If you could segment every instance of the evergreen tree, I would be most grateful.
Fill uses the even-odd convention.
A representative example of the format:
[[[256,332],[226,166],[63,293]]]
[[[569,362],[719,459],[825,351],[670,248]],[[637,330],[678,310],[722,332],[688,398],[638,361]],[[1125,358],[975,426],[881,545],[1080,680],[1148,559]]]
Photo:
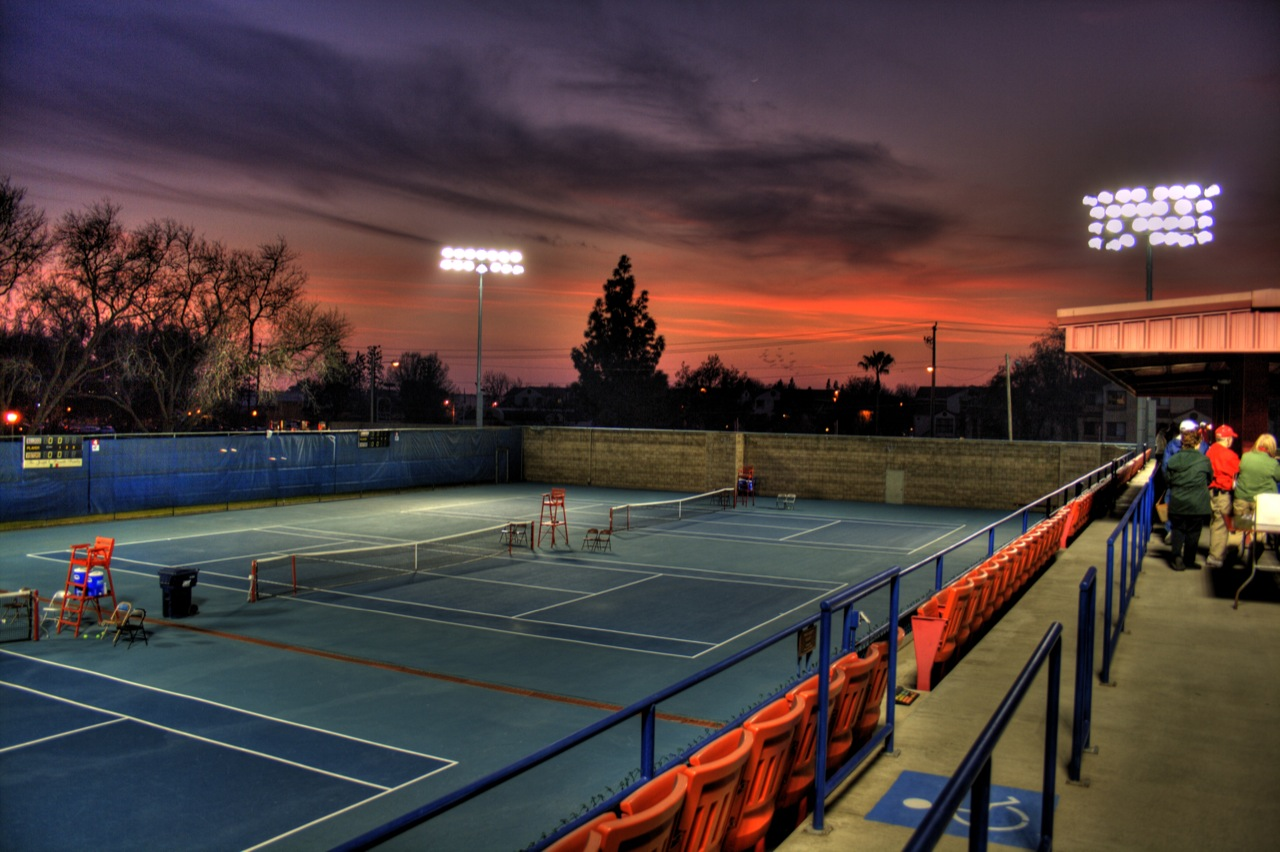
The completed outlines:
[[[656,333],[656,323],[648,314],[648,290],[640,291],[638,296],[629,258],[623,255],[609,280],[603,284],[604,295],[597,299],[589,316],[583,344],[572,351],[572,359],[579,376],[576,389],[587,412],[598,426],[655,426],[664,423],[663,404],[667,389],[667,377],[656,368],[666,345],[664,338]]]

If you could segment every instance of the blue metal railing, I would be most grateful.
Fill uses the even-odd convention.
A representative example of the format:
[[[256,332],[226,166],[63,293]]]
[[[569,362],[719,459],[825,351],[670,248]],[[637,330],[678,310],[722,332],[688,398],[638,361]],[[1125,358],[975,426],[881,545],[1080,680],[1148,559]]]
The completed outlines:
[[[819,679],[817,752],[815,762],[816,787],[813,823],[814,831],[823,831],[826,796],[884,742],[887,752],[894,752],[895,702],[892,689],[887,689],[886,723],[861,748],[829,777],[826,771],[830,729],[829,698],[833,640],[833,612],[843,613],[843,624],[857,626],[858,620],[851,605],[887,584],[890,589],[890,611],[895,617],[884,626],[889,656],[887,682],[890,686],[897,684],[898,654],[897,628],[900,597],[900,571],[894,569],[820,603]],[[839,643],[840,653],[849,653],[855,650],[856,643],[851,633],[847,630],[845,641]]]
[[[1090,747],[1093,676],[1096,626],[1097,567],[1090,567],[1081,582],[1079,596],[1077,632],[1075,687],[1073,703],[1073,735],[1071,756],[1068,767],[1068,778],[1075,783],[1080,780],[1083,756],[1086,751],[1096,752]]]
[[[1022,533],[1030,527],[1030,515],[1042,511],[1046,519],[1057,505],[1063,505],[1086,491],[1109,482],[1139,450],[1135,450],[1088,473],[919,562],[905,568],[892,567],[821,602],[820,611],[703,670],[638,701],[526,757],[371,830],[335,848],[341,850],[370,849],[475,798],[632,719],[640,718],[640,759],[641,781],[614,795],[536,844],[541,849],[595,816],[614,807],[641,783],[669,767],[656,765],[655,742],[659,704],[815,625],[819,625],[819,721],[817,766],[825,767],[829,725],[828,700],[832,648],[844,653],[866,645],[879,636],[893,636],[901,619],[901,579],[931,562],[936,565],[935,590],[942,589],[944,556],[986,534],[988,557],[995,552],[995,529],[1011,520],[1020,519]],[[822,831],[826,795],[854,771],[882,743],[893,752],[895,721],[892,686],[896,684],[898,642],[890,640],[886,722],[865,745],[829,778],[824,770],[817,773],[813,826]],[[858,612],[852,607],[887,586],[890,598],[884,606],[884,618],[867,638],[855,640]],[[728,723],[715,736],[729,732],[757,710],[756,706]],[[843,614],[843,636],[836,638],[833,613]],[[798,671],[795,683],[813,675],[813,669]],[[785,688],[765,701],[771,701],[785,693]]]
[[[1133,450],[1089,472],[973,533],[948,547],[904,568],[902,572],[904,576],[911,574],[931,563],[935,566],[934,592],[941,590],[948,583],[944,571],[945,557],[983,535],[987,537],[986,557],[993,555],[996,549],[995,542],[996,529],[1012,520],[1018,519],[1021,523],[1020,533],[1025,533],[1033,525],[1030,521],[1032,514],[1042,514],[1045,520],[1058,508],[1091,489],[1099,487],[1112,481],[1118,471],[1138,454],[1146,449],[1142,448]]]
[[[1106,587],[1104,595],[1104,624],[1101,679],[1103,683],[1111,684],[1110,669],[1120,635],[1123,631],[1130,601],[1134,597],[1137,580],[1152,529],[1152,514],[1154,507],[1154,475],[1144,485],[1107,540],[1106,565]],[[1120,544],[1120,568],[1118,616],[1115,616],[1116,605],[1114,600],[1117,538]]]
[[[638,717],[641,724],[639,748],[642,783],[669,767],[655,765],[655,742],[658,705],[817,623],[821,616],[813,615],[709,667],[608,716],[522,759],[369,831],[335,848],[339,850],[362,850],[372,848],[436,817],[540,765],[609,730]],[[896,584],[898,569],[891,568],[841,593],[851,601],[860,600],[887,585]],[[576,826],[613,807],[631,792],[630,788],[608,799],[551,836],[539,842],[539,846],[544,846],[573,830]],[[891,594],[890,612],[885,613],[886,623],[897,625],[900,616],[892,608],[898,596]],[[718,736],[731,730],[748,717],[753,709],[722,728]],[[881,741],[887,735],[883,730],[877,736]],[[802,672],[800,678],[811,676],[811,672]],[[890,677],[896,679],[896,672],[891,668]],[[781,696],[781,692],[768,700]]]
[[[987,849],[991,792],[992,757],[1000,738],[1042,667],[1048,662],[1043,780],[1039,850],[1052,849],[1054,803],[1056,786],[1056,763],[1062,640],[1062,625],[1054,621],[999,706],[904,848],[909,852],[934,849],[966,794],[971,794],[969,849]]]

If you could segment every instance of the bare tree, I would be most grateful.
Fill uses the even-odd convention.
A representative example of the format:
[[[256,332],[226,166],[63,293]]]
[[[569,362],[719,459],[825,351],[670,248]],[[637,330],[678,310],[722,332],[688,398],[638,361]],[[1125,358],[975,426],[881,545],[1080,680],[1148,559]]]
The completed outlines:
[[[484,399],[499,403],[513,388],[521,387],[521,382],[518,378],[514,380],[505,372],[489,370],[484,372],[482,383]]]
[[[39,400],[30,424],[37,431],[65,410],[66,399],[82,385],[103,379],[121,367],[120,355],[108,345],[113,333],[138,321],[145,305],[153,298],[173,233],[165,228],[146,229],[130,235],[119,223],[119,207],[101,202],[84,211],[67,213],[54,231],[56,263],[23,293],[33,327],[51,342],[45,363],[37,365],[41,372]]]
[[[19,281],[36,270],[49,254],[52,244],[45,220],[44,213],[24,203],[25,190],[11,185],[9,177],[5,177],[0,183],[0,298],[12,291]]]

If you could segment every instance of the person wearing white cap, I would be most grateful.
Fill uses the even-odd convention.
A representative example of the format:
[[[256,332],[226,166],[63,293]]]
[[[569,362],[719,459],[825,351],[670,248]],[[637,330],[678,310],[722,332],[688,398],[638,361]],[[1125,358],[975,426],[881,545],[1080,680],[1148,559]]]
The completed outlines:
[[[1227,519],[1232,513],[1233,490],[1240,465],[1240,459],[1231,448],[1233,440],[1238,437],[1230,426],[1225,424],[1218,427],[1214,434],[1214,442],[1205,453],[1213,470],[1213,477],[1209,486],[1211,509],[1209,552],[1206,566],[1210,568],[1223,568],[1228,538]]]
[[[1177,427],[1178,431],[1172,435],[1165,448],[1161,461],[1160,473],[1163,478],[1165,487],[1162,502],[1167,505],[1169,496],[1167,475],[1169,463],[1182,447],[1181,437],[1189,431],[1196,432],[1200,426],[1196,420],[1184,419]],[[1170,543],[1172,534],[1172,522],[1167,515],[1164,524],[1164,540]]]
[[[1193,421],[1185,421],[1181,427],[1181,449],[1168,461],[1167,470],[1169,485],[1169,517],[1172,527],[1170,543],[1174,571],[1200,567],[1195,562],[1201,532],[1205,523],[1210,520],[1211,510],[1208,487],[1214,472],[1209,461],[1199,450],[1199,425]]]

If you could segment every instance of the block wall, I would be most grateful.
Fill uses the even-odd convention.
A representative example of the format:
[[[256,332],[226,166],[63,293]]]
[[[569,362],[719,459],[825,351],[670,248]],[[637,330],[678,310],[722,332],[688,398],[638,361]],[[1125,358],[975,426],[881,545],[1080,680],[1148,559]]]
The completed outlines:
[[[1126,448],[1112,445],[772,434],[526,427],[523,442],[524,478],[530,481],[693,493],[734,485],[739,468],[750,465],[755,471],[758,493],[764,500],[777,493],[793,493],[802,498],[1004,509],[1014,510],[1121,455]]]

